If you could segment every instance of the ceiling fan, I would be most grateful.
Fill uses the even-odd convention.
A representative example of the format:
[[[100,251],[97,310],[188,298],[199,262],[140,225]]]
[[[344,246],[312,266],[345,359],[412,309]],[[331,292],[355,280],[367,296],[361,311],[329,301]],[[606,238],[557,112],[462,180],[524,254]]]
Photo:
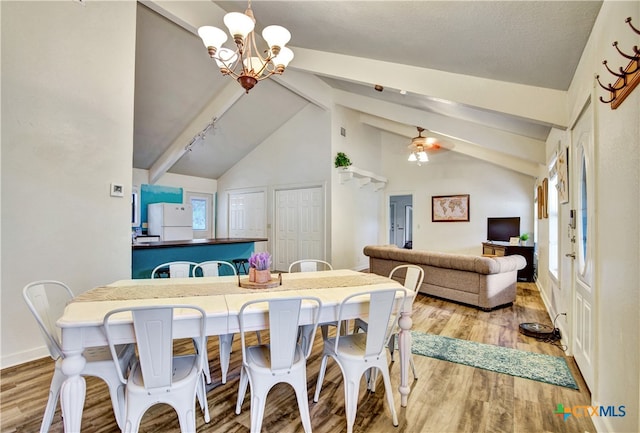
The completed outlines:
[[[417,127],[418,132],[418,136],[412,138],[411,142],[408,146],[410,153],[407,161],[416,162],[419,166],[424,162],[429,162],[427,151],[438,150],[440,146],[435,138],[431,137],[423,137],[422,133],[426,130],[421,127]]]

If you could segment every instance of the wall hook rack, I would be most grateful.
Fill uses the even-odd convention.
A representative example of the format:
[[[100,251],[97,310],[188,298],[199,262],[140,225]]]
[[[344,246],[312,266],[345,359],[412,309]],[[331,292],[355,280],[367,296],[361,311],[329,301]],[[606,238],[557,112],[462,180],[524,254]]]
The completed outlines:
[[[611,104],[611,109],[616,109],[634,89],[640,82],[640,50],[637,45],[633,47],[633,54],[628,54],[620,49],[616,40],[612,45],[622,57],[630,60],[627,66],[624,69],[621,65],[618,72],[612,69],[608,66],[607,59],[602,62],[609,73],[617,78],[614,84],[609,83],[605,86],[600,80],[600,75],[595,76],[598,83],[602,88],[610,93],[610,98],[605,100],[602,96],[598,98],[602,103]],[[640,34],[640,29],[636,28],[631,22],[632,18],[628,17],[625,21],[635,33]]]

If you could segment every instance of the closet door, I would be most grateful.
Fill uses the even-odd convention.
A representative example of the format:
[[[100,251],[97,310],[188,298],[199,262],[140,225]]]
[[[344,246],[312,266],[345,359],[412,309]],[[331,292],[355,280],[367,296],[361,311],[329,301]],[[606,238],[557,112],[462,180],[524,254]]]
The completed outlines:
[[[289,189],[277,190],[275,197],[275,239],[274,252],[276,269],[286,271],[291,263],[297,260],[306,258],[325,259],[325,252],[324,241],[325,237],[324,192],[322,187],[313,187],[311,188]]]
[[[229,237],[234,238],[267,238],[266,209],[265,191],[253,192],[229,193]],[[260,242],[255,245],[256,251],[261,251],[266,249],[266,242]]]

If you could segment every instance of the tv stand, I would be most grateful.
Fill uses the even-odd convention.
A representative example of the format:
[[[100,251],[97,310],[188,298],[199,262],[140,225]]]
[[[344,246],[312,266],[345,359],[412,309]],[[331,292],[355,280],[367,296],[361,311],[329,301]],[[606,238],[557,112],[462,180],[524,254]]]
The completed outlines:
[[[524,257],[527,263],[526,267],[518,271],[518,281],[534,282],[535,267],[534,260],[534,253],[535,247],[533,246],[511,245],[509,242],[493,241],[482,242],[482,247],[483,255],[499,256],[520,255]]]

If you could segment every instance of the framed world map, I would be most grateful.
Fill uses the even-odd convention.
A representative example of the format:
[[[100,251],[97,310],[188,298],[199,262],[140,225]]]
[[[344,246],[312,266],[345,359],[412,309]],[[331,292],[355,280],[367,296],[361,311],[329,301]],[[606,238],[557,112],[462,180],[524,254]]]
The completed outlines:
[[[461,194],[463,195],[432,196],[432,222],[469,222],[469,194]]]

